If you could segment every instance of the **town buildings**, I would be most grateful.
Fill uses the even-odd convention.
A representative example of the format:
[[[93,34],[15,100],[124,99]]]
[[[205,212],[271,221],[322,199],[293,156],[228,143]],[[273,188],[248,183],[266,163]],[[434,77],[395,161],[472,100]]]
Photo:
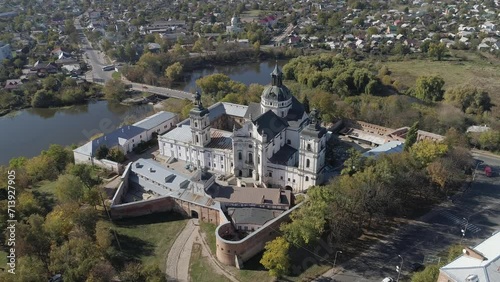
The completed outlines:
[[[319,114],[315,109],[308,116],[303,106],[283,83],[283,74],[277,65],[271,75],[272,83],[263,90],[260,103],[252,103],[248,106],[221,102],[206,109],[202,104],[200,94],[195,94],[195,107],[191,110],[189,118],[179,123],[177,128],[159,137],[159,146],[160,154],[168,158],[182,160],[192,167],[200,169],[205,168],[215,173],[226,176],[235,175],[237,186],[286,188],[295,192],[301,192],[312,186],[323,183],[324,179],[326,140],[326,129],[320,126]]]

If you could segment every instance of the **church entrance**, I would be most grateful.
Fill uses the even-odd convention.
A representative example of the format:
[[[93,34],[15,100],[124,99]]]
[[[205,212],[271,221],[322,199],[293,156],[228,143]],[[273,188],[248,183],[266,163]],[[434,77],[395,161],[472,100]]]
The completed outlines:
[[[285,185],[285,190],[287,190],[292,191],[293,189],[291,186],[287,185],[286,187]]]

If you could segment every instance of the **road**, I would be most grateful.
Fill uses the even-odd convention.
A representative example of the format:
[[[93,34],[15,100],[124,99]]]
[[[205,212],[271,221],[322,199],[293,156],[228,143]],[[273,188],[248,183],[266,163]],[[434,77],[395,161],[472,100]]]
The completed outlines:
[[[446,249],[451,245],[460,243],[462,239],[462,230],[467,226],[463,242],[473,247],[500,229],[500,178],[498,174],[500,167],[500,157],[480,152],[473,152],[473,157],[477,160],[484,162],[478,165],[474,181],[470,187],[449,201],[438,206],[422,217],[402,227],[387,239],[376,244],[358,256],[351,259],[326,273],[315,281],[331,281],[354,282],[381,281],[385,277],[391,277],[396,278],[398,274],[395,267],[401,264],[400,254],[403,259],[401,278],[409,278],[410,274],[408,270],[413,262],[427,262],[436,257],[437,254]],[[486,177],[483,170],[485,165],[491,166],[496,176],[492,177]]]
[[[102,84],[111,79],[113,71],[103,71],[102,68],[107,65],[110,65],[110,61],[106,58],[104,53],[98,50],[95,50],[84,33],[80,21],[81,16],[77,16],[74,21],[75,28],[79,31],[81,42],[81,48],[85,53],[83,56],[87,64],[91,66],[91,70],[85,74],[86,80]],[[167,97],[171,97],[181,99],[193,100],[193,94],[191,93],[168,88],[130,82],[124,80],[124,83],[132,85],[132,90],[151,93]]]
[[[273,38],[272,41],[273,42],[277,43],[282,41],[283,40],[293,31],[294,27],[294,25],[290,23],[282,34]]]

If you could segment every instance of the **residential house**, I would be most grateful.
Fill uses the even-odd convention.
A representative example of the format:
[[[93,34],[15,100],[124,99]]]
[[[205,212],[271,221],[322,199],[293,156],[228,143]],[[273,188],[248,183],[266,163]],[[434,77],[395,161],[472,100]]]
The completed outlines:
[[[9,91],[12,90],[18,89],[23,83],[22,83],[21,79],[10,79],[8,80],[7,80],[5,85],[4,88],[4,89]]]

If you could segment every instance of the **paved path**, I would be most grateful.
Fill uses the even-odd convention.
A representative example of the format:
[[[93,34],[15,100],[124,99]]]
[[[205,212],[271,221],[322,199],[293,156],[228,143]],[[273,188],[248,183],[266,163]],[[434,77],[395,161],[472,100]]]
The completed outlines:
[[[167,281],[186,282],[190,281],[189,272],[189,267],[193,244],[198,242],[202,247],[202,257],[207,258],[212,267],[210,268],[217,273],[226,276],[231,282],[239,282],[236,278],[222,267],[215,257],[211,255],[209,248],[206,243],[201,237],[200,229],[198,223],[198,219],[191,219],[176,239],[168,254],[166,266]]]
[[[183,230],[176,239],[170,250],[168,254],[166,265],[166,272],[168,281],[174,281],[185,282],[189,281],[189,263],[191,252],[192,245],[193,241],[193,235],[198,233],[194,231],[197,227],[194,223],[194,219],[190,219],[187,224]],[[190,252],[186,249],[188,247]]]

